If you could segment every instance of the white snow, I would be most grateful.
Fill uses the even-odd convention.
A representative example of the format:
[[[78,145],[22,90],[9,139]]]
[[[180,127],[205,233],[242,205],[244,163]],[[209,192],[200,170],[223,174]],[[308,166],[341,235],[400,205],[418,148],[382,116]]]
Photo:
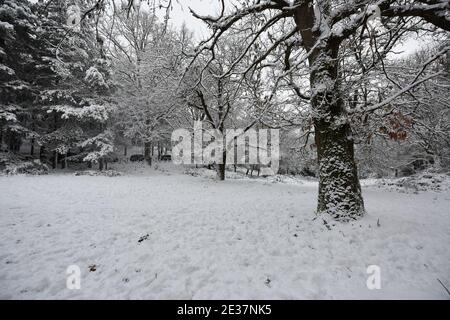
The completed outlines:
[[[293,178],[280,182],[273,178],[233,179],[221,182],[202,176],[193,177],[160,165],[158,170],[147,170],[135,164],[136,170],[117,177],[93,176],[75,176],[71,173],[42,176],[0,176],[0,299],[128,298],[147,299],[161,298],[184,299],[285,299],[402,298],[449,299],[448,295],[437,279],[450,287],[450,220],[449,215],[450,191],[407,194],[381,188],[363,188],[368,215],[361,220],[347,225],[329,222],[330,231],[321,219],[314,219],[317,183],[311,181],[300,181]],[[366,286],[366,267],[376,264],[381,267],[381,290],[369,290]],[[81,269],[81,290],[66,289],[66,270],[69,265],[78,265]],[[88,271],[94,264],[96,271]]]
[[[0,29],[4,29],[5,30],[10,31],[14,30],[14,26],[9,23],[4,21],[0,21]]]

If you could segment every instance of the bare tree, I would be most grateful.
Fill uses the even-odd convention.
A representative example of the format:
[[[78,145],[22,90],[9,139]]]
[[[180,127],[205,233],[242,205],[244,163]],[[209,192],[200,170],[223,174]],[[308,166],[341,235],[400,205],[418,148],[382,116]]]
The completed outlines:
[[[116,115],[116,129],[126,139],[130,139],[144,143],[145,157],[150,159],[153,143],[170,140],[171,123],[177,115],[174,111],[183,103],[177,93],[177,86],[183,70],[185,56],[183,52],[190,43],[191,36],[188,30],[184,28],[177,32],[167,27],[165,23],[159,20],[151,9],[137,8],[129,12],[128,7],[122,8],[115,8],[104,20],[101,30],[103,35],[107,40],[109,54],[113,57],[115,78],[119,86],[114,98],[118,104],[118,111]]]

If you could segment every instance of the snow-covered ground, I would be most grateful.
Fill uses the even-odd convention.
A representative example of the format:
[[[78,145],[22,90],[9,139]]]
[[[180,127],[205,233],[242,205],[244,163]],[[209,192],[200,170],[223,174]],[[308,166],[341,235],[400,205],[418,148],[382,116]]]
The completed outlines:
[[[75,176],[71,173],[42,176],[0,176],[0,299],[92,298],[97,299],[123,298],[150,299],[264,299],[425,298],[450,299],[438,279],[450,288],[450,191],[402,193],[368,183],[363,189],[368,214],[362,220],[345,225],[331,223],[325,225],[322,219],[314,219],[317,184],[313,181],[294,179],[241,179],[237,176],[222,183],[203,175],[194,176],[160,166],[158,170],[147,170],[137,165],[124,176]],[[66,289],[66,270],[69,265],[78,265],[81,270],[81,290]],[[381,272],[381,289],[369,290],[366,285],[368,265],[379,265]]]

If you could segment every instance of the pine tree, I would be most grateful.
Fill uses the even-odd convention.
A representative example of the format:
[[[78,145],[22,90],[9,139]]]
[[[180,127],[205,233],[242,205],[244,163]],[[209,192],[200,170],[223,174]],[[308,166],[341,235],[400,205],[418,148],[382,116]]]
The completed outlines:
[[[26,0],[11,1],[0,1],[0,128],[1,146],[4,142],[10,151],[18,151],[23,138],[29,138],[33,140],[38,136],[34,105],[33,102],[41,88],[53,84],[56,76],[51,67],[50,61],[46,60],[46,48],[41,40],[44,35],[39,27],[39,20]]]
[[[80,6],[59,0],[46,3],[31,4],[24,0],[19,1],[1,1],[0,6],[0,74],[2,99],[0,105],[0,120],[2,141],[6,142],[10,151],[18,151],[21,142],[24,138],[31,139],[33,152],[35,141],[41,145],[40,157],[44,159],[49,158],[55,169],[63,154],[66,161],[69,151],[81,160],[97,162],[106,160],[112,152],[113,146],[106,148],[90,143],[94,137],[101,136],[108,126],[107,124],[112,108],[107,96],[112,91],[110,65],[104,54],[102,40],[96,31],[97,16],[81,15],[81,12],[86,12],[91,5],[90,1],[81,1]],[[111,150],[106,155],[104,150]]]

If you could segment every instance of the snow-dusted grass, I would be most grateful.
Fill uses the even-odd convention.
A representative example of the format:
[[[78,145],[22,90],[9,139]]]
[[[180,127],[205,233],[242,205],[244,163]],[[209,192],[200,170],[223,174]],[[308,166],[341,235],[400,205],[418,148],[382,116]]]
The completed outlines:
[[[450,196],[450,192],[408,194],[376,188],[363,188],[368,215],[361,220],[347,225],[337,224],[326,227],[321,219],[314,219],[317,185],[310,181],[277,181],[273,179],[235,179],[219,182],[207,177],[193,177],[160,165],[158,170],[146,170],[135,164],[132,171],[117,177],[93,176],[75,176],[71,173],[42,176],[20,176],[0,177],[0,298],[34,299],[43,298],[139,298],[205,299],[220,298],[276,299],[329,298],[426,298],[449,299],[437,278],[450,287]],[[381,290],[369,290],[366,286],[366,267],[373,264],[381,267]],[[66,289],[66,267],[76,264],[81,268],[81,290]]]

